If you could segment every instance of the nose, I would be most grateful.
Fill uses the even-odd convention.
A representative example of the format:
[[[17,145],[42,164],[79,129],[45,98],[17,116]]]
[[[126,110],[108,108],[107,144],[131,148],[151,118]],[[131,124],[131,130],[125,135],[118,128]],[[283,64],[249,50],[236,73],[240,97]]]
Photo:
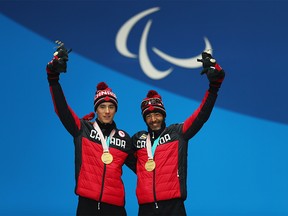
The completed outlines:
[[[105,113],[109,113],[110,111],[109,107],[106,107],[105,109]]]
[[[151,117],[151,121],[153,121],[153,123],[156,119],[156,116],[152,113]]]

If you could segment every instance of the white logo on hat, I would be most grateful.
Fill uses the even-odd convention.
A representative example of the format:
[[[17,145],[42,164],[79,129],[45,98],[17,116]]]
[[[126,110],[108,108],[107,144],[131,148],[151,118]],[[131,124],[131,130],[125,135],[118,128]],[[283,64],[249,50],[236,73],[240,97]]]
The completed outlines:
[[[140,44],[139,52],[139,56],[129,51],[127,47],[127,40],[131,30],[136,24],[140,20],[144,17],[159,10],[160,10],[159,6],[144,11],[137,14],[124,23],[117,33],[115,42],[118,52],[124,56],[130,58],[139,58],[140,66],[145,74],[150,78],[156,80],[162,79],[169,75],[173,71],[172,67],[164,71],[161,71],[155,68],[151,62],[147,53],[147,39],[150,28],[152,24],[152,20],[149,20],[146,25],[142,34]],[[160,57],[168,62],[180,67],[191,69],[200,67],[203,65],[199,62],[197,62],[197,59],[201,59],[201,53],[197,56],[189,58],[177,58],[164,53],[155,47],[151,49]],[[205,45],[205,50],[211,50],[212,55],[212,47],[208,39],[209,38],[204,37]]]
[[[96,91],[98,92],[94,97],[94,99],[98,99],[96,98],[100,97],[104,95],[111,96],[117,98],[115,94],[116,93],[110,92],[112,91],[101,90],[100,91]]]

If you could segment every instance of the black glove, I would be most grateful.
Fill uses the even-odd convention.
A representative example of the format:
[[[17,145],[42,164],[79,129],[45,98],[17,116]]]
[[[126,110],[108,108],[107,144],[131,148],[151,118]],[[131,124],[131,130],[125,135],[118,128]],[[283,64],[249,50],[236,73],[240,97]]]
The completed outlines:
[[[55,42],[59,45],[53,55],[54,55],[53,59],[47,64],[46,70],[49,76],[49,74],[59,75],[59,73],[65,72],[67,71],[67,67],[68,55],[72,50],[71,48],[69,51],[64,47],[64,43],[60,42],[62,41],[57,41]]]
[[[196,60],[202,62],[203,68],[202,72],[201,70],[201,75],[206,74],[211,86],[218,87],[219,89],[225,77],[225,73],[224,71],[212,56],[210,53],[204,52],[202,54],[202,59],[198,59]]]

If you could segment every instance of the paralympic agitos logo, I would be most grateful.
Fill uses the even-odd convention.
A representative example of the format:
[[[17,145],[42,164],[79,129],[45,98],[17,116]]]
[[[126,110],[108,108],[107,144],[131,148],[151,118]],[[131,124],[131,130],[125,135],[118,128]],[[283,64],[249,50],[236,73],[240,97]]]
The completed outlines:
[[[157,69],[152,63],[148,55],[147,48],[147,40],[150,29],[152,24],[152,20],[148,21],[144,29],[141,37],[138,55],[130,52],[127,46],[127,40],[131,30],[137,23],[139,21],[143,18],[151,14],[160,10],[159,6],[143,11],[135,15],[123,24],[119,30],[116,36],[116,42],[115,40],[116,47],[119,53],[124,56],[128,58],[138,58],[139,60],[140,66],[144,73],[150,78],[156,80],[162,79],[169,75],[173,70],[172,66],[166,70],[162,71]],[[201,51],[199,55],[193,57],[187,58],[180,58],[174,57],[163,52],[155,47],[152,47],[153,52],[161,58],[170,63],[179,67],[190,69],[197,68],[201,67],[201,63],[197,62],[197,59],[201,58]],[[204,50],[211,50],[212,53],[212,47],[208,39],[204,36],[205,46]]]

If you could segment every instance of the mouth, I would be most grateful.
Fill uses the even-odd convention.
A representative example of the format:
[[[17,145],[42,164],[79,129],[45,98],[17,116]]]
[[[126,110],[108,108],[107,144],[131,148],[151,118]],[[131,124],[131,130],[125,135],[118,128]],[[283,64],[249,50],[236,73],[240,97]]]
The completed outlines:
[[[102,117],[103,121],[110,121],[111,120],[111,116],[104,116]]]
[[[160,124],[158,123],[152,123],[148,125],[152,128],[155,129],[156,129],[160,127]]]

